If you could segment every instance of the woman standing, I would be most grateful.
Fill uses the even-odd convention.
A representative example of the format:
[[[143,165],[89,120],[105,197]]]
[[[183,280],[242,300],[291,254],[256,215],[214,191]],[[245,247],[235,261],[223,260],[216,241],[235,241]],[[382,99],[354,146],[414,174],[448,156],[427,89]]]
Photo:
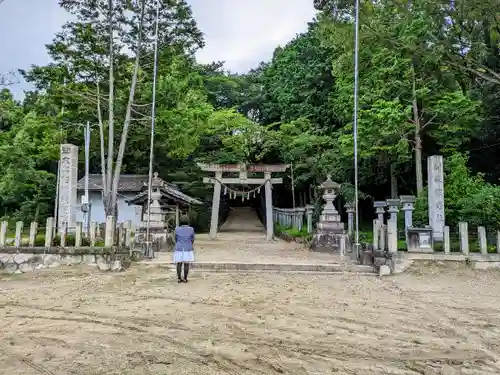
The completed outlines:
[[[194,241],[195,233],[193,228],[189,224],[188,216],[182,216],[180,219],[180,226],[175,229],[175,238],[174,263],[176,263],[178,280],[179,283],[185,282],[186,284],[189,271],[189,264],[194,261]]]

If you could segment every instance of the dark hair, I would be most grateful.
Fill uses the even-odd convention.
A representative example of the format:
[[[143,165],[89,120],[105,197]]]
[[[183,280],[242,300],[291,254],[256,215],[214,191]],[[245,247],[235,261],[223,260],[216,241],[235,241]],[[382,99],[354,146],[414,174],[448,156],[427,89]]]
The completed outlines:
[[[179,220],[179,224],[182,225],[189,225],[189,217],[186,215],[182,215]]]

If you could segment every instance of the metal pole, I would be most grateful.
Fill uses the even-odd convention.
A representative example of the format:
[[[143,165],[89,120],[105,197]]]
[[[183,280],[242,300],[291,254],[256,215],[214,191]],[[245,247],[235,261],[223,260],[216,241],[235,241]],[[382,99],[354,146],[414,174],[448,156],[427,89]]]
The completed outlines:
[[[154,54],[153,79],[152,96],[151,123],[150,149],[149,164],[148,189],[148,207],[146,231],[146,249],[147,253],[146,256],[153,258],[154,254],[151,247],[150,233],[151,211],[152,182],[153,169],[154,149],[155,122],[156,104],[156,85],[157,77],[158,43],[159,8],[159,0],[156,0],[156,20],[155,31]]]
[[[295,209],[296,205],[295,199],[295,195],[294,178],[293,163],[291,163],[291,175],[292,193],[292,201],[293,209]]]
[[[90,204],[89,193],[89,160],[90,138],[90,123],[91,122],[87,121],[85,132],[85,185],[84,187],[85,191],[84,193],[86,198],[84,203],[87,204],[87,210],[85,213],[85,220],[86,230],[87,236],[89,236],[90,222],[90,215],[89,208]]]
[[[355,0],[355,38],[354,61],[354,109],[353,128],[354,150],[354,174],[355,196],[355,245],[356,259],[359,259],[359,206],[358,202],[359,198],[358,185],[358,146],[357,142],[358,130],[358,100],[359,78],[359,10],[360,4],[359,0]]]

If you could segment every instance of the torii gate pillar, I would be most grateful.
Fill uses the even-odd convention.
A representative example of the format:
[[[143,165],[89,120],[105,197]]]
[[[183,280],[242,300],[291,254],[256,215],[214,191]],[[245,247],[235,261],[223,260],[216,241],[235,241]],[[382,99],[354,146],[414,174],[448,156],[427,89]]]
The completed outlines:
[[[266,181],[265,184],[265,189],[266,211],[266,240],[272,240],[274,235],[273,209],[272,198],[271,172],[265,172],[264,176]]]
[[[227,185],[264,185],[265,190],[266,212],[266,240],[272,240],[274,235],[273,209],[272,200],[272,184],[282,184],[282,178],[272,178],[272,173],[284,172],[290,165],[266,165],[252,164],[248,165],[244,164],[229,165],[225,164],[206,164],[198,163],[198,165],[203,171],[215,173],[215,178],[211,177],[206,177],[202,180],[206,183],[212,183],[214,186],[211,217],[210,232],[210,237],[214,240],[217,236],[219,211],[221,190],[222,184]],[[239,177],[223,177],[223,172],[235,173],[239,173]],[[264,175],[263,177],[248,177],[248,172],[255,174],[260,173]]]
[[[212,205],[211,219],[210,228],[210,238],[213,239],[217,238],[218,223],[220,203],[221,187],[222,172],[216,172],[215,176],[213,196]]]

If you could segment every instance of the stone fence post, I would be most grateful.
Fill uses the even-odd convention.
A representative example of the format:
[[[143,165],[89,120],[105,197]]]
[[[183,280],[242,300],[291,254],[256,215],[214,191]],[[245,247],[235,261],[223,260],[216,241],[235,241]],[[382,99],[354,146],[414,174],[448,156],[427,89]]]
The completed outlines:
[[[384,224],[379,222],[379,249],[383,251],[387,250],[386,249],[386,245],[387,241],[386,242],[387,236],[387,226]]]
[[[97,235],[97,224],[94,220],[90,223],[89,234],[90,239],[89,237],[90,245],[91,247],[95,247]]]
[[[38,223],[36,222],[31,222],[30,226],[29,241],[29,247],[34,247],[35,245],[38,227]]]
[[[480,251],[482,255],[488,254],[487,243],[486,228],[483,226],[479,226],[477,229],[478,233],[479,245]]]
[[[6,246],[7,234],[8,225],[8,221],[3,221],[1,222],[0,231],[0,245],[1,247],[5,247]]]
[[[380,227],[380,223],[378,219],[374,219],[373,222],[373,246],[374,250],[379,250],[379,245]]]
[[[388,251],[392,253],[396,253],[398,250],[398,242],[397,223],[397,219],[392,218],[388,220],[387,225],[388,250]]]
[[[21,247],[22,243],[22,237],[23,227],[24,225],[22,221],[18,221],[16,222],[15,241],[15,247],[17,248]]]
[[[132,246],[132,232],[131,234],[132,228],[132,222],[133,221],[129,220],[125,222],[124,221],[125,235],[125,247],[131,248]]]
[[[445,254],[449,254],[451,251],[450,234],[450,230],[449,226],[445,226],[444,229],[444,252]]]
[[[468,223],[466,222],[460,222],[459,224],[459,228],[460,248],[461,252],[465,255],[469,255],[469,251],[468,230]]]
[[[77,221],[79,222],[76,222],[75,242],[75,248],[78,248],[82,246],[82,240],[83,228],[83,224],[81,221]]]
[[[297,227],[299,231],[302,231],[304,224],[304,218],[306,209],[302,207],[298,207],[300,208],[296,208],[297,222]]]
[[[312,205],[306,205],[305,210],[306,208],[307,224],[307,229],[308,233],[313,233],[313,223],[312,219],[314,206]]]
[[[107,216],[106,220],[105,231],[105,247],[112,247],[114,244],[115,223],[114,218],[113,216]],[[147,242],[150,239],[146,239]]]
[[[52,245],[54,233],[55,224],[55,220],[53,217],[49,217],[46,221],[45,236],[45,248],[47,249],[51,247]]]
[[[68,229],[67,223],[63,222],[64,223],[61,223],[59,231],[60,237],[60,247],[62,248],[66,247],[66,240]]]
[[[348,235],[351,239],[354,231],[354,217],[355,209],[353,203],[350,202],[345,204],[346,211],[348,216]]]

